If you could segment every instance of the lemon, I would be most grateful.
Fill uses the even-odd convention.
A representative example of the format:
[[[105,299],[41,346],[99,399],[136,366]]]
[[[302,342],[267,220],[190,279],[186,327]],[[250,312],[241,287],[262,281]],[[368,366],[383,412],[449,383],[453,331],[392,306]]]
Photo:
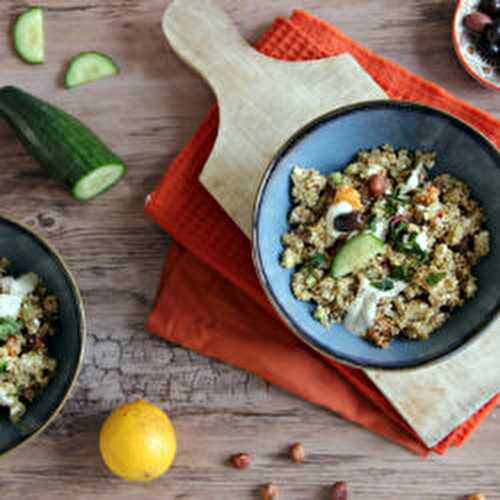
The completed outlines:
[[[168,470],[174,459],[176,452],[176,438],[173,426],[168,416],[158,407],[144,400],[139,400],[118,406],[105,421],[100,431],[100,452],[105,463],[112,472],[123,479],[130,481],[149,481],[162,475]]]

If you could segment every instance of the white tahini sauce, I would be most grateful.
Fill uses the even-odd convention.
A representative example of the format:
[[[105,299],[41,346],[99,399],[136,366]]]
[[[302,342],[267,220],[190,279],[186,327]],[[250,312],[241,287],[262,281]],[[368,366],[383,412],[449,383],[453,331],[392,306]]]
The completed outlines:
[[[353,207],[349,203],[345,201],[341,201],[341,202],[331,205],[328,210],[326,215],[326,219],[327,231],[330,237],[337,239],[340,235],[344,235],[346,233],[341,231],[336,231],[334,221],[337,216],[349,213],[353,211]]]
[[[394,281],[394,289],[383,291],[373,287],[367,279],[362,277],[359,290],[355,300],[350,307],[344,322],[345,327],[353,333],[360,336],[364,336],[369,329],[373,326],[376,315],[376,311],[378,304],[382,299],[396,297],[407,287],[407,283],[402,281]]]
[[[419,163],[415,168],[400,190],[400,194],[406,194],[418,188],[420,181],[421,175],[423,171],[423,165]]]
[[[376,237],[383,241],[385,241],[388,232],[389,226],[389,222],[387,219],[381,218],[377,218],[375,225],[375,228],[374,233]]]
[[[418,236],[417,236],[415,241],[420,248],[420,249],[424,251],[428,251],[429,249],[429,240],[427,236],[424,232],[419,232]]]

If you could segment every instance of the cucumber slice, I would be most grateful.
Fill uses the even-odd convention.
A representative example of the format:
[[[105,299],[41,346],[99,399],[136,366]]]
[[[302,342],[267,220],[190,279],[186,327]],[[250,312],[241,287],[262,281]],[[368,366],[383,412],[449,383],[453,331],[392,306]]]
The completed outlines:
[[[2,87],[0,91],[0,117],[4,117],[11,126],[27,150],[51,176],[64,184],[78,200],[87,201],[108,189],[120,180],[126,171],[126,166],[94,133],[74,117],[55,107],[15,87]]]
[[[96,52],[83,52],[72,59],[65,74],[65,87],[72,88],[94,81],[119,74],[120,70],[117,64],[108,56],[102,53]]]
[[[40,7],[32,7],[18,16],[14,25],[13,32],[14,46],[17,53],[24,61],[30,64],[40,64],[44,62],[44,43],[43,20],[43,9]]]
[[[332,262],[331,273],[334,278],[338,278],[362,269],[368,264],[371,259],[384,250],[384,242],[371,233],[362,233],[350,239],[339,249]]]

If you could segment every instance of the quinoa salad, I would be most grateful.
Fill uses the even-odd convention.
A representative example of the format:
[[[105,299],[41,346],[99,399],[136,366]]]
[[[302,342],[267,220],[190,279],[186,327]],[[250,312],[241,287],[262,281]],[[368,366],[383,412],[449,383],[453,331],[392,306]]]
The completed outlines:
[[[472,269],[489,251],[490,233],[484,228],[484,214],[465,183],[447,173],[431,178],[428,172],[435,166],[436,156],[433,152],[397,150],[388,145],[368,151],[363,151],[343,170],[324,175],[311,168],[294,167],[291,176],[291,194],[293,207],[289,215],[290,230],[282,236],[283,252],[281,256],[282,266],[293,270],[291,286],[296,299],[314,303],[314,318],[325,326],[340,322],[354,334],[364,337],[379,347],[388,347],[392,338],[402,334],[410,339],[424,340],[447,320],[452,310],[462,305],[477,292],[477,284]]]
[[[47,337],[54,335],[58,310],[58,302],[55,296],[48,293],[41,283],[39,277],[33,273],[28,273],[16,278],[8,273],[9,261],[0,257],[0,407],[8,410],[11,422],[16,423],[26,411],[26,405],[37,397],[48,384],[56,369],[56,361],[49,356],[46,344]]]

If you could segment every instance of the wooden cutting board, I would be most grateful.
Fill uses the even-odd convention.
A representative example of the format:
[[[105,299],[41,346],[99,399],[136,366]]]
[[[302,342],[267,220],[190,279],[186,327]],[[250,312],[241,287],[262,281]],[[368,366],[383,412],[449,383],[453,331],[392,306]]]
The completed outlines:
[[[210,0],[174,0],[165,13],[163,27],[166,37],[177,54],[209,83],[217,97],[220,113],[220,122],[216,143],[200,177],[200,181],[244,232],[250,237],[253,204],[261,177],[277,149],[299,128],[325,112],[350,104],[368,100],[388,98],[350,55],[344,54],[336,57],[304,62],[285,62],[266,57],[254,50],[239,34],[231,20]],[[393,372],[366,370],[367,374],[428,446],[433,446],[478,409],[500,389],[500,336],[496,335],[500,322],[498,318],[475,344],[449,361],[426,368]]]
[[[261,176],[276,150],[300,127],[328,110],[365,100],[384,98],[384,93],[349,55],[313,61],[291,63],[268,58],[257,52],[240,36],[231,20],[209,0],[174,0],[164,16],[163,28],[169,42],[179,56],[202,75],[216,94],[220,111],[220,121],[217,140],[200,178],[201,182],[246,234],[250,237],[253,205]]]

